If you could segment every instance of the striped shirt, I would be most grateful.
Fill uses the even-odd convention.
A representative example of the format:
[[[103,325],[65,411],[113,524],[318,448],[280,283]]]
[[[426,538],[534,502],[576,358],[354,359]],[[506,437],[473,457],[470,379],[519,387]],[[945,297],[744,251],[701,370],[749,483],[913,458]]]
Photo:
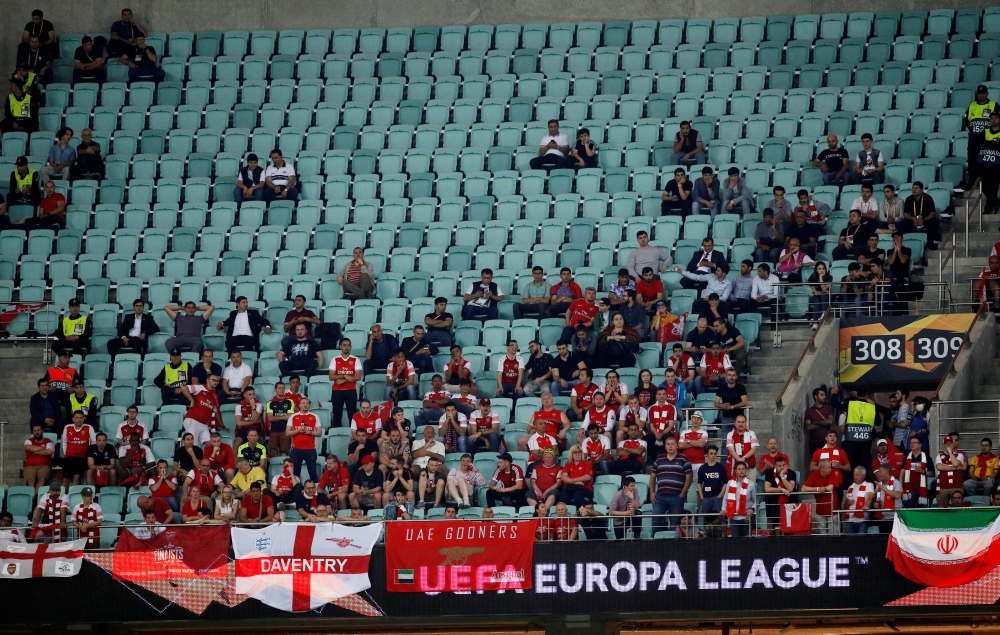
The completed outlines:
[[[682,454],[678,453],[673,460],[667,458],[666,454],[661,455],[654,463],[654,473],[656,480],[656,494],[681,495],[686,479],[692,472],[691,462]]]

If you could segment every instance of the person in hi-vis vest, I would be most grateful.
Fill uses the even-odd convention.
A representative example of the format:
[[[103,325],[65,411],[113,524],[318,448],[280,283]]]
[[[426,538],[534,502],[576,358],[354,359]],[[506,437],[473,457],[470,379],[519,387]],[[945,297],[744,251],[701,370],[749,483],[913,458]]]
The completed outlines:
[[[68,312],[59,321],[54,335],[56,339],[52,346],[57,355],[61,355],[65,352],[72,354],[86,355],[91,347],[91,338],[93,330],[92,322],[88,316],[81,314],[79,301],[74,298],[68,302]]]
[[[874,440],[874,428],[876,420],[876,407],[870,396],[866,392],[858,391],[857,397],[853,398],[847,402],[847,410],[844,422],[844,440],[842,446],[848,457],[852,467],[863,466],[867,471],[871,456],[871,451]]]
[[[13,131],[17,131],[29,133],[37,131],[39,126],[38,115],[38,100],[33,98],[31,94],[24,90],[24,81],[19,78],[16,78],[10,82],[10,93],[4,102],[4,118],[0,125],[0,132],[4,133]]]

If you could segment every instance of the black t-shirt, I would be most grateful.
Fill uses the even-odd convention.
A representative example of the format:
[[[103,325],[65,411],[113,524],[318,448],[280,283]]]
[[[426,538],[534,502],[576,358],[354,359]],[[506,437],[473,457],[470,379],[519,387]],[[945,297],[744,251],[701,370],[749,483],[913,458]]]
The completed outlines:
[[[690,180],[686,180],[683,185],[678,185],[676,179],[672,179],[666,184],[665,191],[669,194],[675,196],[680,197],[680,190],[682,189],[690,195],[692,189],[692,184]],[[672,202],[678,203],[682,201],[673,201]],[[689,195],[687,201],[691,200]]]
[[[393,429],[399,428],[403,438],[409,438],[409,431],[412,425],[410,420],[404,418],[403,422],[397,426],[395,419],[391,417],[383,424],[383,428],[388,434]]]
[[[716,340],[718,340],[725,350],[736,345],[738,336],[739,337],[743,334],[735,327],[730,325],[722,335],[716,334]]]
[[[320,346],[315,339],[307,337],[305,340],[294,339],[293,341],[287,342],[283,349],[286,358],[295,358],[304,359],[315,358],[317,351],[321,350]]]
[[[364,469],[359,468],[354,474],[352,478],[352,485],[369,489],[373,489],[384,485],[384,479],[381,471],[377,468],[373,469],[370,475],[366,473]]]
[[[176,449],[172,460],[177,463],[181,469],[187,472],[198,468],[185,448],[183,446]],[[200,462],[203,457],[202,449],[195,444],[192,448],[196,457]]]
[[[454,321],[453,316],[449,312],[445,312],[441,314],[433,313],[428,313],[425,317],[440,321],[441,320],[446,320],[450,318]],[[449,328],[443,327],[430,326],[426,326],[426,331],[432,331],[449,332]]]
[[[31,72],[39,73],[44,66],[53,59],[50,53],[43,45],[37,51],[33,51],[29,48],[25,49],[22,54],[18,57],[18,63],[25,66]]]
[[[192,367],[191,374],[193,378],[197,378],[198,382],[203,385],[207,384],[207,379],[209,375],[209,371],[204,368],[203,364],[199,362],[198,364]],[[222,369],[219,365],[213,362],[211,365],[211,374],[216,375],[221,377]]]
[[[763,474],[763,480],[770,483],[774,487],[782,487],[781,481],[776,476],[775,469],[767,469]],[[786,479],[794,483],[799,486],[797,475],[795,471],[789,468],[786,472]],[[766,501],[771,504],[777,504],[778,500],[776,496],[767,496]]]
[[[575,150],[583,161],[588,165],[594,165],[596,166],[598,158],[597,154],[591,157],[587,155],[585,145],[578,139],[575,145]],[[592,151],[596,149],[593,141],[588,143],[588,144]]]
[[[695,349],[699,349],[703,347],[708,347],[710,342],[716,339],[716,333],[710,328],[706,328],[704,332],[700,334],[696,326],[688,335],[686,341],[691,344]]]
[[[85,64],[88,64],[99,58],[93,48],[90,53],[86,52],[83,46],[81,46],[76,48],[74,55],[74,60],[79,61]]]
[[[849,155],[844,147],[832,151],[828,148],[819,153],[818,160],[825,163],[830,172],[836,173],[843,169],[845,160],[849,160]]]
[[[893,277],[898,280],[908,277],[910,269],[910,258],[912,258],[912,250],[904,246],[900,248],[901,254],[907,256],[907,261],[904,263],[897,259],[894,263],[890,263],[889,267]],[[889,255],[892,255],[897,250],[893,249],[889,251]],[[889,261],[887,257],[885,261]]]
[[[411,336],[403,339],[400,345],[407,359],[412,359],[412,356],[420,354],[426,354],[433,355],[438,353],[438,348],[432,345],[424,338],[417,342],[415,338]]]
[[[322,492],[317,492],[315,499],[315,505],[312,498],[307,498],[304,492],[301,488],[295,488],[295,495],[294,497],[297,509],[303,509],[308,513],[315,514],[315,506],[330,506],[330,501],[326,494]]]
[[[745,386],[737,380],[735,387],[730,388],[727,383],[721,384],[715,394],[722,404],[727,404],[734,405],[740,403],[743,396],[748,395]],[[742,409],[729,411],[732,416],[737,416],[743,413]]]
[[[94,444],[89,446],[86,455],[88,458],[92,458],[95,466],[110,465],[112,460],[112,459],[116,457],[115,447],[111,444],[106,444],[103,450],[100,450],[96,444]]]
[[[377,442],[373,439],[370,438],[365,441],[364,449],[358,454],[358,464],[360,468],[360,463],[364,456],[374,454],[377,456],[379,450]],[[348,450],[348,454],[353,454],[359,445],[357,441],[354,440],[349,443]],[[378,469],[374,471],[381,473]]]
[[[410,469],[403,467],[402,469],[401,478],[412,482],[413,476]],[[393,487],[390,493],[393,493],[397,491],[408,492],[402,482],[397,482]]]
[[[855,226],[850,224],[841,231],[840,237],[844,238],[847,248],[852,249],[867,249],[867,243],[870,236],[875,234],[875,228],[872,223],[863,221],[859,225]],[[852,242],[847,243],[847,238],[851,238]]]
[[[712,467],[706,463],[699,468],[697,480],[702,487],[704,498],[711,498],[716,497],[721,493],[723,488],[728,480],[725,464],[723,461],[719,461]]]
[[[822,226],[814,223],[807,223],[804,227],[800,227],[794,224],[789,227],[785,235],[787,239],[796,238],[800,241],[800,245],[804,247],[814,239],[817,239],[823,232]]]
[[[530,380],[540,377],[548,372],[553,365],[553,357],[547,353],[543,353],[540,358],[533,355],[529,357],[525,364],[525,370]]]
[[[573,380],[573,373],[578,370],[581,360],[577,354],[572,351],[570,351],[566,360],[563,360],[558,354],[552,357],[551,367],[558,370],[559,376],[562,380],[569,381]]]
[[[860,254],[869,259],[869,261],[876,260],[884,264],[886,257],[886,253],[884,249],[877,248],[873,251],[867,248]],[[864,267],[869,268],[866,264]]]
[[[137,66],[142,68],[155,66],[156,62],[150,58],[149,53],[156,54],[154,47],[146,46],[144,50],[139,50],[134,46],[128,58]]]
[[[23,29],[31,35],[37,35],[41,44],[44,45],[46,44],[50,35],[54,30],[54,28],[51,22],[43,19],[40,25],[36,25],[33,21],[28,22]]]

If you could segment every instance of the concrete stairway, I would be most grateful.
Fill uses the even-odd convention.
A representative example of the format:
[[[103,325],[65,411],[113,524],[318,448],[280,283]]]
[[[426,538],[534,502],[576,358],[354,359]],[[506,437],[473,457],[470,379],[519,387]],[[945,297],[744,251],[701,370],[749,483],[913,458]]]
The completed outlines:
[[[750,415],[751,426],[762,445],[772,434],[772,414],[775,408],[775,402],[813,335],[813,331],[807,325],[801,324],[782,324],[780,330],[782,345],[776,349],[773,345],[773,331],[769,324],[763,324],[760,333],[760,349],[752,352],[750,359],[751,372],[746,385],[749,401],[752,408]]]
[[[0,345],[0,383],[4,388],[0,395],[0,421],[6,421],[7,425],[3,426],[4,444],[4,469],[1,476],[4,484],[23,484],[20,480],[20,470],[23,464],[24,452],[22,447],[23,441],[30,433],[29,424],[29,399],[37,390],[37,380],[43,376],[47,367],[42,361],[43,347],[41,343],[29,342],[8,343],[3,341]]]

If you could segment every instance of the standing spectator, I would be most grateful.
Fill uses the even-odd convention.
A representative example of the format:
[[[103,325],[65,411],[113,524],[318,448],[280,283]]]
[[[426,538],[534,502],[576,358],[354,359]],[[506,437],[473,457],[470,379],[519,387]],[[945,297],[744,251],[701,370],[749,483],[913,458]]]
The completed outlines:
[[[830,306],[832,276],[829,274],[825,263],[819,261],[807,281],[810,285],[809,312],[809,319],[813,321],[812,329],[816,330],[822,317]]]
[[[722,210],[726,213],[737,213],[740,207],[744,216],[753,212],[754,195],[752,191],[747,185],[745,180],[740,174],[739,168],[731,167],[728,171],[728,178],[722,182],[721,195]]]
[[[747,537],[750,533],[751,523],[755,515],[757,505],[756,496],[756,483],[754,479],[748,477],[748,465],[743,461],[737,461],[733,471],[734,477],[728,481],[724,490],[723,497],[725,504],[722,514],[729,519],[729,526],[731,537]]]
[[[686,218],[691,212],[693,199],[691,182],[687,179],[687,174],[683,168],[677,168],[674,172],[674,178],[667,182],[661,196],[661,215],[665,216],[672,215],[679,215]]]
[[[40,496],[32,515],[32,524],[29,534],[29,538],[34,538],[43,542],[61,542],[64,533],[67,529],[67,517],[69,513],[69,506],[68,495],[62,494],[58,480],[49,484],[48,492]]]
[[[578,284],[572,280],[572,271],[567,267],[563,267],[560,271],[560,282],[552,285],[549,291],[549,296],[548,307],[545,311],[545,316],[551,318],[563,316],[570,305],[575,301],[583,297],[583,292]]]
[[[133,303],[134,316],[124,316],[118,328],[118,337],[109,341],[107,345],[109,354],[114,358],[124,347],[144,356],[148,351],[149,344],[148,340],[149,336],[159,332],[159,328],[156,324],[151,315],[144,313],[145,302],[137,298]]]
[[[592,330],[598,311],[598,307],[595,301],[596,297],[596,288],[587,286],[583,298],[573,301],[566,310],[562,334],[560,339],[568,341],[572,340],[582,324],[588,337],[592,337]],[[588,355],[594,354],[592,349],[588,351]]]
[[[904,460],[900,479],[903,487],[902,503],[904,508],[924,508],[929,506],[928,484],[929,480],[929,475],[933,473],[933,467],[928,456],[923,450],[919,437],[911,437],[910,442],[911,451]]]
[[[239,168],[237,186],[233,191],[234,200],[239,210],[244,201],[249,200],[263,201],[265,193],[264,169],[259,166],[259,159],[256,154],[250,153],[247,158],[247,165]]]
[[[815,503],[813,507],[812,524],[814,528],[825,534],[831,533],[831,522],[834,510],[838,508],[838,497],[835,493],[841,482],[840,471],[832,468],[830,460],[825,458],[820,460],[802,486],[801,493],[815,493]]]
[[[296,187],[297,181],[296,173],[293,165],[285,161],[280,149],[276,148],[270,152],[271,162],[265,170],[264,175],[265,179],[264,200],[269,202],[279,198],[293,201],[297,200],[300,190]]]
[[[550,386],[553,396],[559,397],[564,391],[570,391],[579,383],[581,372],[587,368],[585,362],[571,349],[567,340],[561,339],[557,342],[557,355],[553,357],[552,364],[553,372]]]
[[[780,534],[780,512],[784,505],[789,502],[791,495],[795,492],[797,481],[796,471],[789,469],[787,458],[779,453],[774,460],[763,472],[764,490],[767,495],[765,500],[768,524],[768,528]],[[763,468],[763,459],[761,463]]]
[[[331,396],[332,418],[332,426],[341,427],[343,413],[346,406],[348,420],[351,420],[356,412],[357,400],[357,382],[361,380],[362,374],[362,364],[359,359],[351,354],[351,341],[344,337],[339,344],[341,355],[331,358],[328,375],[333,384]]]
[[[693,392],[696,397],[705,392],[713,392],[718,389],[725,375],[727,369],[733,368],[729,356],[723,352],[719,341],[713,340],[710,345],[708,353],[702,356],[698,369],[698,374],[695,379]]]
[[[24,442],[25,458],[22,472],[26,486],[34,488],[36,493],[48,480],[51,473],[53,459],[55,451],[55,445],[52,440],[44,436],[43,425],[34,422],[31,426],[31,434]]]
[[[579,128],[575,147],[570,153],[571,159],[567,161],[567,167],[572,167],[573,169],[594,168],[598,168],[598,146],[591,138],[589,129],[585,128]]]
[[[36,38],[49,54],[54,58],[58,53],[58,47],[56,37],[56,33],[51,22],[44,19],[43,11],[37,9],[32,11],[31,16],[31,21],[26,24],[21,35],[21,41],[18,47],[17,52],[19,57],[27,49],[31,38]]]
[[[316,373],[319,368],[323,367],[324,363],[323,355],[318,342],[309,335],[306,324],[300,323],[295,326],[295,339],[282,344],[282,350],[277,352],[280,372],[283,376],[295,373],[309,377]]]
[[[941,240],[940,223],[933,198],[924,192],[923,183],[915,180],[911,187],[912,194],[904,201],[903,221],[899,223],[899,229],[904,235],[908,233],[922,233],[926,235],[928,245],[935,245]]]
[[[872,506],[876,488],[873,484],[865,481],[866,469],[862,466],[857,466],[853,471],[853,477],[854,481],[844,494],[842,508],[848,512],[843,514],[846,534],[867,534],[867,524],[868,512]]]
[[[831,134],[827,138],[827,148],[820,152],[818,156],[811,162],[814,167],[819,167],[823,175],[822,179],[824,185],[838,185],[842,187],[848,184],[850,179],[849,169],[849,155],[845,148],[841,147],[836,135]]]
[[[678,133],[674,134],[673,151],[669,162],[674,165],[683,165],[687,166],[706,163],[706,155],[704,151],[704,144],[700,132],[692,128],[690,121],[681,121]]]
[[[514,463],[511,455],[506,452],[498,456],[497,462],[498,466],[490,480],[487,493],[487,504],[491,507],[495,507],[499,504],[520,508],[526,504],[526,488],[523,469]]]
[[[952,493],[956,491],[961,491],[963,487],[963,477],[967,469],[967,461],[965,453],[958,451],[957,446],[958,438],[947,434],[943,440],[943,448],[934,461],[937,474],[937,502],[942,507],[946,507]]]
[[[834,419],[836,412],[833,406],[828,402],[826,386],[822,386],[813,390],[813,405],[805,411],[803,418],[810,456],[827,443],[826,437],[834,423]]]
[[[824,445],[813,452],[810,467],[811,472],[818,470],[823,460],[829,461],[834,474],[831,480],[839,491],[841,489],[846,476],[850,471],[850,462],[847,453],[841,448],[837,446],[838,432],[831,430],[827,432]]]
[[[992,441],[987,437],[980,441],[981,452],[969,459],[968,472],[968,477],[963,484],[963,491],[967,496],[980,495],[988,495],[993,492],[1000,463],[1000,459],[992,451]]]
[[[872,524],[878,527],[879,533],[886,534],[891,533],[892,525],[894,521],[896,509],[902,496],[902,489],[900,483],[892,474],[892,468],[888,465],[881,465],[876,473],[874,509],[879,510],[874,512]]]
[[[633,539],[638,537],[640,523],[635,522],[634,517],[641,514],[642,502],[637,499],[635,480],[632,476],[625,476],[622,481],[622,489],[618,490],[612,498],[608,506],[608,514],[614,518],[613,522],[616,539],[621,540],[627,537]]]
[[[43,47],[39,37],[35,35],[31,35],[28,40],[26,48],[18,55],[17,64],[25,66],[28,70],[38,76],[44,84],[50,84],[53,80],[52,70],[53,60],[58,52],[53,50]]]
[[[70,484],[80,484],[81,478],[87,474],[87,452],[90,446],[96,444],[96,435],[93,427],[85,423],[85,417],[83,412],[76,410],[72,416],[72,424],[63,429],[61,437],[61,460],[63,487],[68,490]]]
[[[572,167],[571,162],[568,166],[567,157],[570,150],[567,135],[559,131],[559,122],[555,119],[548,121],[548,134],[542,137],[537,156],[529,162],[532,170],[548,170],[566,167]]]
[[[80,313],[80,302],[72,297],[68,302],[69,313],[60,319],[54,334],[56,340],[51,346],[58,356],[65,352],[72,354],[86,355],[90,350],[93,325],[89,317]]]
[[[126,8],[121,11],[121,19],[112,23],[110,31],[110,40],[107,46],[107,52],[110,58],[117,58],[124,54],[128,53],[135,44],[138,35],[147,36],[148,32],[144,29],[135,21],[131,10]]]
[[[102,85],[106,78],[106,72],[104,68],[104,58],[99,51],[94,51],[94,46],[92,38],[85,34],[81,39],[81,46],[76,49],[74,55],[74,67],[72,80],[74,84],[85,82],[95,82]]]
[[[493,270],[484,267],[481,271],[481,281],[472,283],[466,289],[463,296],[464,306],[462,312],[463,320],[482,319],[492,320],[499,318],[497,303],[505,301],[505,294],[493,280]]]
[[[900,284],[906,283],[910,276],[910,263],[912,255],[912,249],[903,245],[903,234],[895,230],[891,235],[893,246],[886,255],[885,267],[887,266],[891,274],[892,279]]]
[[[724,464],[718,460],[718,447],[709,444],[705,449],[705,462],[697,472],[698,499],[699,503],[698,511],[702,514],[716,514],[722,511],[722,499],[724,488],[729,479]]]
[[[75,180],[82,179],[103,180],[105,176],[105,165],[101,155],[101,147],[99,143],[93,141],[92,129],[84,128],[81,132],[81,142],[77,147],[77,160],[71,168],[71,179]]]
[[[395,352],[399,347],[395,336],[384,332],[379,323],[371,326],[370,335],[366,344],[365,357],[363,364],[363,370],[365,374],[373,373],[387,367],[390,363]]]
[[[650,246],[648,233],[644,230],[639,230],[636,235],[639,246],[629,254],[626,266],[629,274],[634,280],[639,280],[642,276],[641,271],[649,266],[656,273],[666,272],[668,266],[673,264],[673,258],[668,252],[658,247]]]
[[[4,119],[0,124],[0,132],[5,133],[14,131],[19,132],[32,133],[37,131],[39,126],[38,113],[38,100],[24,90],[24,81],[15,78],[10,84],[10,93],[5,102]],[[20,191],[16,190],[12,187],[10,191]],[[26,158],[24,165],[27,166]]]
[[[553,359],[549,353],[545,352],[538,341],[532,340],[529,344],[529,356],[524,368],[527,374],[527,382],[524,386],[524,396],[533,398],[536,394],[551,393],[551,386]]]
[[[694,369],[691,357],[683,352],[679,343],[674,345],[672,353],[667,360],[669,364],[664,371],[664,380],[659,387],[665,389],[665,402],[677,408],[684,408],[687,403],[687,389],[686,382],[693,380]]]
[[[692,199],[691,215],[699,215],[702,207],[706,208],[713,221],[721,206],[721,195],[718,182],[715,177],[711,167],[706,166],[702,170],[702,176],[694,181],[692,192]]]
[[[210,304],[199,306],[191,300],[182,305],[167,305],[162,308],[175,325],[175,334],[165,342],[165,347],[169,350],[175,349],[182,350],[189,350],[201,354],[204,349],[204,344],[202,336],[205,327],[214,311],[214,307]],[[199,311],[204,313],[200,316],[195,315]],[[183,309],[183,314],[177,313]]]
[[[218,390],[220,403],[237,403],[243,399],[244,392],[250,387],[253,372],[249,365],[243,363],[242,353],[234,349],[230,354],[230,363],[223,372]]]
[[[703,418],[701,411],[695,411],[690,417],[690,425],[680,436],[678,446],[681,452],[688,458],[692,465],[693,475],[693,481],[697,481],[700,468],[705,462],[705,451],[708,440],[708,433],[701,429]]]
[[[145,35],[137,34],[135,38],[135,44],[130,51],[121,55],[120,62],[129,67],[128,75],[130,83],[149,79],[157,83],[164,81],[166,73],[157,66],[158,58],[155,49],[146,45]]]
[[[451,331],[450,330],[453,323],[453,316],[447,310],[447,298],[439,297],[435,299],[434,311],[426,315],[423,322],[426,326],[426,333],[425,338],[431,344],[441,348],[450,347],[452,343]]]
[[[746,418],[742,413],[736,417],[734,430],[724,436],[727,450],[727,473],[734,474],[736,463],[743,462],[746,466],[748,476],[755,481],[757,475],[756,466],[757,462],[756,455],[759,448],[759,443],[755,433],[748,429]]]
[[[406,360],[404,352],[400,349],[396,349],[393,353],[390,363],[386,366],[386,387],[384,391],[384,401],[397,401],[402,398],[413,400],[417,400],[416,372],[412,363]]]
[[[882,152],[872,147],[873,137],[870,133],[865,133],[860,137],[863,148],[857,155],[854,179],[855,183],[880,184],[885,183],[885,175],[884,168],[885,160]]]
[[[299,403],[299,411],[289,419],[286,435],[291,438],[291,445],[290,456],[294,464],[293,474],[300,474],[303,462],[305,462],[310,478],[315,482],[319,480],[317,470],[316,437],[322,436],[323,429],[316,415],[309,412],[310,400],[304,397]]]
[[[161,402],[165,405],[189,405],[190,401],[183,388],[192,383],[192,373],[189,363],[181,359],[181,351],[177,349],[170,349],[168,361],[153,380],[154,384],[161,389]]]
[[[337,280],[344,288],[345,296],[349,295],[358,298],[373,298],[375,294],[375,282],[374,265],[364,259],[364,250],[360,247],[354,247],[353,252],[353,257],[341,270],[338,274]]]
[[[735,368],[729,367],[725,369],[725,382],[719,385],[716,391],[716,397],[713,406],[721,411],[721,430],[723,437],[727,437],[731,425],[737,423],[740,417],[744,416],[743,408],[748,405],[747,391],[744,385],[738,381],[738,375]],[[754,468],[753,464],[749,463],[748,468]]]
[[[754,237],[756,244],[754,255],[755,261],[776,263],[781,252],[785,239],[784,235],[780,232],[774,216],[774,210],[767,207],[763,212],[763,218],[756,227]]]
[[[532,270],[532,282],[519,286],[519,290],[523,301],[514,303],[513,312],[515,319],[531,318],[540,319],[545,317],[549,307],[550,297],[550,287],[544,283],[544,270],[539,266],[534,266]],[[579,289],[575,282],[570,283]],[[559,285],[551,288],[556,289]],[[568,272],[569,268],[564,270]]]
[[[668,436],[665,441],[665,453],[657,458],[653,465],[653,471],[650,476],[649,490],[653,499],[653,533],[664,530],[665,526],[671,531],[678,525],[679,515],[683,513],[688,490],[692,480],[692,470],[690,462],[685,456],[679,453],[677,440],[672,436]],[[669,518],[663,519],[663,514],[669,514]]]
[[[68,395],[70,387],[75,383],[82,380],[82,374],[70,366],[71,353],[64,351],[58,355],[57,365],[48,369],[45,376],[38,381],[39,391],[32,397],[31,406],[32,423],[40,422],[44,424],[47,429],[53,427],[58,428],[57,432],[61,432],[63,423],[61,411],[58,417],[50,417],[54,420],[49,422],[47,414],[52,406],[58,407],[62,404],[68,403]],[[47,401],[50,394],[54,401]],[[42,382],[46,383],[44,388]]]

